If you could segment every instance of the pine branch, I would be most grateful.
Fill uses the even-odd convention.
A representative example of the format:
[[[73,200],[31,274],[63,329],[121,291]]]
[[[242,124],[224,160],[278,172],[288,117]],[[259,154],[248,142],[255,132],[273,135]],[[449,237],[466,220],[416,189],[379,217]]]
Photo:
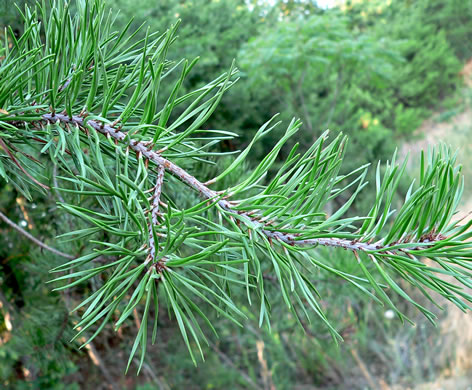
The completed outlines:
[[[0,159],[0,174],[29,196],[36,179],[12,154],[8,145],[29,145],[48,158],[65,174],[52,179],[63,200],[75,199],[71,205],[61,201],[59,207],[86,222],[86,228],[63,233],[62,240],[83,239],[94,249],[51,270],[55,272],[72,271],[52,281],[66,283],[55,290],[68,289],[99,276],[102,284],[75,309],[82,311],[76,338],[99,324],[87,342],[92,341],[117,312],[116,330],[134,313],[142,316],[127,366],[132,362],[138,348],[142,348],[139,368],[143,365],[148,336],[148,323],[153,312],[155,317],[151,340],[156,341],[160,294],[164,296],[168,311],[173,314],[193,361],[195,347],[202,355],[201,341],[209,343],[199,323],[203,322],[216,333],[211,320],[200,307],[202,303],[239,326],[246,316],[231,299],[231,286],[245,287],[249,304],[254,291],[260,304],[259,325],[270,320],[270,300],[263,281],[271,271],[288,309],[298,318],[301,311],[309,320],[308,306],[336,340],[342,338],[324,312],[310,272],[326,272],[346,281],[370,298],[393,309],[401,320],[407,319],[386,292],[393,293],[414,305],[433,322],[434,314],[410,297],[391,275],[408,282],[436,304],[427,291],[434,291],[466,311],[472,296],[437,275],[442,273],[453,276],[460,285],[472,288],[472,249],[470,223],[451,222],[463,190],[463,180],[454,155],[444,147],[422,156],[419,184],[412,184],[402,202],[394,203],[406,165],[397,166],[394,158],[384,166],[384,175],[377,165],[375,200],[366,217],[345,216],[366,184],[367,165],[341,176],[340,172],[347,140],[340,135],[330,142],[325,132],[302,155],[295,143],[274,171],[280,152],[298,133],[302,122],[293,120],[275,145],[252,171],[242,167],[254,144],[276,127],[272,119],[260,128],[248,146],[215,178],[202,184],[192,173],[192,164],[209,164],[221,154],[213,146],[236,135],[222,130],[202,130],[225,93],[234,83],[235,67],[197,90],[183,93],[181,87],[196,61],[168,62],[167,53],[176,36],[176,25],[161,35],[147,32],[144,38],[133,43],[127,28],[119,34],[112,31],[112,18],[105,17],[103,1],[78,2],[78,16],[72,16],[64,2],[51,0],[51,18],[43,7],[25,12],[25,32],[21,39],[12,36],[13,45],[0,64],[0,140],[7,155]],[[346,249],[357,261],[357,274],[351,274],[332,258],[323,259],[321,247]],[[351,195],[329,217],[324,210],[335,198],[350,191]],[[162,97],[161,81],[175,78],[169,95]],[[238,172],[236,185],[223,185],[224,179]],[[217,192],[209,187],[216,182],[227,190]],[[422,256],[434,260],[434,267],[423,263]],[[97,265],[96,258],[113,259]],[[27,177],[17,177],[19,167]],[[32,164],[40,165],[39,159],[30,159]],[[165,170],[169,175],[164,189]],[[196,193],[202,202],[195,204]]]
[[[150,148],[144,142],[134,140],[118,129],[108,124],[101,123],[95,120],[86,120],[87,115],[69,117],[63,114],[48,113],[41,116],[44,120],[51,123],[60,122],[64,124],[74,124],[87,133],[89,128],[93,129],[107,137],[123,144],[158,166],[159,173],[153,203],[153,224],[157,226],[157,219],[160,195],[162,186],[163,173],[162,168],[167,170],[205,198],[218,204],[222,210],[238,215],[248,221],[250,226],[258,228],[268,239],[280,241],[292,246],[323,246],[346,249],[356,252],[361,252],[393,255],[399,252],[407,253],[421,250],[426,247],[441,243],[446,238],[439,234],[421,238],[417,241],[411,241],[411,247],[398,248],[398,242],[391,245],[383,245],[382,239],[372,244],[355,239],[329,238],[299,239],[302,233],[291,234],[271,229],[270,223],[259,222],[263,217],[257,214],[257,210],[243,212],[234,209],[230,201],[223,199],[221,194],[212,190],[189,173]],[[150,231],[150,241],[151,259],[155,256],[154,240]],[[401,244],[410,244],[407,240]]]

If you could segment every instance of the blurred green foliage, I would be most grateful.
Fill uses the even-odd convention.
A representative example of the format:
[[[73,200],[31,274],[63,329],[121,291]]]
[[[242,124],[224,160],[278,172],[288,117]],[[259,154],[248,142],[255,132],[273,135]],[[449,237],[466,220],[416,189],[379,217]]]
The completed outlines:
[[[51,293],[46,283],[50,277],[48,269],[54,264],[60,264],[61,259],[43,252],[14,231],[9,230],[2,226],[0,232],[0,387],[22,389],[44,388],[57,390],[78,388],[61,382],[65,374],[73,374],[78,368],[69,355],[76,348],[67,342],[73,335],[70,318],[62,296],[56,293]],[[54,237],[56,227],[65,220],[47,218],[48,212],[53,212],[53,206],[45,199],[38,199],[38,202],[29,204],[24,198],[18,197],[11,186],[0,183],[1,198],[0,205],[1,210],[10,210],[9,216],[12,220],[31,231],[38,237]],[[33,220],[46,217],[49,223],[44,226],[35,226]]]
[[[108,0],[107,4],[120,12],[116,17],[123,25],[133,15],[135,28],[144,22],[153,30],[163,30],[180,18],[183,24],[170,56],[176,59],[202,57],[181,91],[194,89],[211,80],[227,69],[235,57],[240,70],[241,81],[223,98],[220,107],[207,124],[208,128],[229,130],[241,134],[239,143],[224,143],[223,148],[234,151],[243,147],[261,124],[279,111],[283,121],[298,115],[306,125],[299,143],[308,145],[327,128],[347,133],[351,139],[344,171],[350,171],[360,165],[390,158],[393,146],[399,139],[408,137],[433,110],[442,108],[442,102],[460,87],[459,72],[463,61],[472,57],[472,2],[460,0],[387,0],[346,2],[342,7],[326,10],[318,8],[315,1],[277,1],[270,5],[254,0],[160,0]],[[378,376],[407,385],[421,379],[433,379],[435,368],[425,362],[417,363],[415,374],[401,383],[415,357],[387,346],[399,338],[399,330],[380,308],[365,305],[348,284],[332,279],[321,279],[317,281],[321,293],[329,298],[332,318],[347,341],[340,347],[335,346],[320,323],[300,324],[281,307],[279,318],[271,330],[258,328],[253,307],[243,308],[250,319],[243,330],[229,327],[226,320],[213,318],[221,338],[206,349],[207,362],[196,368],[191,364],[174,323],[162,313],[159,327],[161,342],[149,352],[143,375],[140,379],[116,379],[119,388],[183,388],[222,389],[270,388],[271,383],[281,390],[309,384],[327,388],[364,388],[370,384],[359,368],[359,359],[382,361],[375,366]],[[68,342],[74,318],[69,316],[65,296],[47,293],[47,271],[60,261],[42,253],[0,223],[0,298],[0,386],[17,389],[47,388],[52,389],[91,388],[103,373],[85,352],[80,352]],[[117,375],[121,374],[133,338],[125,335],[98,337],[97,348],[105,364],[115,366]],[[26,214],[17,206],[15,189],[0,183],[0,210],[9,210],[9,218],[18,221]],[[9,1],[0,1],[0,25],[10,25],[19,32],[18,14]],[[35,213],[54,213],[54,199],[42,199],[24,207],[34,222]],[[32,230],[46,240],[55,236],[55,223],[71,223],[61,217]],[[407,328],[408,338],[419,333],[423,339],[434,340],[439,331],[432,328]],[[251,153],[248,164],[263,157],[275,140],[270,139]],[[344,263],[346,272],[357,273],[354,264],[341,256],[330,261]],[[277,286],[268,280],[267,285],[278,295]],[[76,251],[81,242],[64,249]],[[418,357],[427,353],[419,348]],[[275,319],[279,307],[273,307]]]
[[[9,25],[18,37],[22,29],[22,24],[21,19],[17,16],[19,15],[18,10],[23,9],[26,4],[34,4],[34,0],[18,0],[14,1],[6,0],[0,0],[0,25],[2,28],[2,30]]]

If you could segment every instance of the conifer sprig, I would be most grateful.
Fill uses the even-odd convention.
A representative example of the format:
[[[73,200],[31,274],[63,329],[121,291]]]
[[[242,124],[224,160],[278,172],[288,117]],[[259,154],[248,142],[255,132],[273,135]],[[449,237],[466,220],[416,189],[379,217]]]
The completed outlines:
[[[31,199],[36,191],[47,191],[44,181],[51,180],[45,168],[52,164],[62,171],[54,189],[62,193],[65,201],[58,204],[65,211],[86,222],[75,231],[65,231],[60,240],[86,240],[94,249],[55,268],[53,272],[72,272],[54,279],[58,291],[95,280],[98,287],[76,308],[81,317],[76,338],[94,328],[90,341],[112,320],[118,330],[136,309],[143,315],[128,363],[141,348],[140,368],[144,360],[148,337],[148,321],[154,317],[151,341],[157,340],[159,304],[162,299],[177,323],[194,362],[194,348],[202,352],[201,342],[208,342],[201,323],[217,333],[206,312],[210,308],[240,326],[246,315],[233,300],[232,290],[245,288],[250,303],[258,302],[260,324],[270,324],[270,297],[264,285],[264,273],[270,268],[279,284],[283,299],[297,319],[300,313],[311,319],[307,306],[327,327],[335,340],[342,339],[320,305],[321,297],[314,281],[314,272],[328,272],[351,283],[371,299],[391,307],[402,320],[407,319],[391,298],[394,293],[434,320],[434,314],[414,300],[400,280],[410,284],[436,303],[432,290],[465,310],[472,299],[460,286],[471,287],[471,223],[452,222],[463,190],[463,181],[455,155],[443,146],[422,157],[419,182],[413,183],[401,203],[397,198],[397,187],[405,171],[405,164],[388,163],[382,178],[379,164],[376,175],[376,200],[366,217],[349,216],[356,197],[366,184],[367,165],[343,176],[340,172],[347,140],[341,135],[330,141],[327,131],[303,154],[296,143],[276,170],[275,165],[282,148],[287,148],[301,127],[300,121],[293,120],[280,140],[256,167],[231,183],[229,177],[244,170],[242,164],[254,145],[275,128],[274,118],[261,127],[248,147],[211,181],[200,181],[197,167],[213,164],[222,154],[214,146],[235,135],[228,131],[204,130],[203,125],[216,108],[223,95],[236,82],[234,66],[222,76],[194,91],[182,92],[183,82],[197,61],[169,61],[167,57],[177,30],[177,24],[162,34],[149,32],[140,40],[126,28],[122,33],[113,32],[113,13],[106,12],[103,1],[76,1],[77,14],[70,13],[69,3],[51,0],[48,15],[45,3],[33,9],[24,8],[25,33],[17,39],[11,31],[5,37],[12,42],[0,64],[0,139],[5,146],[0,157],[0,174]],[[364,277],[355,276],[319,257],[319,245],[350,251]],[[337,198],[342,205],[329,216],[325,210]],[[212,186],[230,182],[225,191],[215,191]],[[445,281],[440,274],[455,277],[458,286]],[[171,84],[170,92],[163,97],[163,83]],[[107,260],[97,266],[96,258]],[[430,258],[435,266],[422,259]]]

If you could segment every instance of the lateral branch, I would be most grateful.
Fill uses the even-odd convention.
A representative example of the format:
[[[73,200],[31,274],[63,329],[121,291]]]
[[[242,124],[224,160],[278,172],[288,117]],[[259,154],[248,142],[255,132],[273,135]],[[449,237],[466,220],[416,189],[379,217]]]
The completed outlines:
[[[159,225],[159,207],[165,171],[165,169],[162,165],[158,165],[157,171],[157,175],[156,184],[154,188],[154,193],[152,197],[151,210],[151,220],[149,224],[148,230],[149,234],[149,253],[146,262],[154,261],[156,257],[156,244],[153,231],[153,227]],[[158,265],[161,267],[164,265],[160,261]]]

